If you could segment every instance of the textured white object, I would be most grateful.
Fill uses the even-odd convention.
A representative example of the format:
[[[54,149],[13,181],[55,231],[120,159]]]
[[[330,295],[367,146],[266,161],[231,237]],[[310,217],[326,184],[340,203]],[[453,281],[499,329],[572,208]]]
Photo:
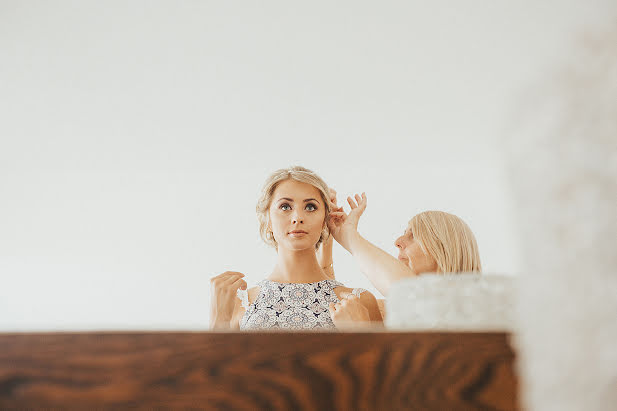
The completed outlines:
[[[510,330],[512,326],[515,297],[515,278],[509,276],[476,274],[471,273],[451,275],[427,274],[402,280],[394,285],[390,291],[386,304],[386,324],[390,329],[411,330],[468,330],[473,331],[500,330]]]
[[[553,77],[545,79],[523,103],[526,111],[516,122],[518,126],[508,145],[513,192],[513,204],[518,216],[522,253],[522,271],[520,275],[520,297],[517,303],[517,328],[514,340],[518,353],[524,409],[544,411],[617,411],[617,25],[610,30],[586,37],[566,69],[556,71]]]

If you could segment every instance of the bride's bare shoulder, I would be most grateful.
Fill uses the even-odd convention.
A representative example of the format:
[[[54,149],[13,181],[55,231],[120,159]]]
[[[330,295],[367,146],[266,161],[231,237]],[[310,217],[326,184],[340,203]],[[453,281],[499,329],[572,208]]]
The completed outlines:
[[[257,298],[259,294],[260,290],[260,288],[259,286],[255,286],[253,287],[248,289],[248,295],[249,303],[254,303]]]

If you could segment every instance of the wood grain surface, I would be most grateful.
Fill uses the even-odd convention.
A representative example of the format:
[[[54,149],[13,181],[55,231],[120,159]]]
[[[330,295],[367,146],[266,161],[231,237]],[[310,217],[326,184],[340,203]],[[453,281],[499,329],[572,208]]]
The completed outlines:
[[[512,410],[517,409],[517,379],[513,370],[514,354],[508,342],[508,334],[499,333],[201,333],[66,333],[0,334],[0,410],[74,409],[83,410],[103,409],[192,410],[210,409],[258,410]]]

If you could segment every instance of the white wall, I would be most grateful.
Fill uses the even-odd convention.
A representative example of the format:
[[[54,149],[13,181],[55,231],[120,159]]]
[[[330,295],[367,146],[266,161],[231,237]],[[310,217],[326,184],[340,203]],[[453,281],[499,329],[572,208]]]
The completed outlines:
[[[610,1],[580,2],[571,0],[535,2],[339,2],[55,1],[0,1],[0,317],[0,330],[92,329],[200,329],[207,328],[209,277],[226,270],[243,271],[252,284],[269,274],[276,254],[259,241],[254,206],[261,185],[270,171],[298,163],[316,171],[343,196],[366,190],[370,204],[359,229],[367,238],[394,254],[393,241],[414,214],[430,208],[453,212],[467,221],[477,235],[485,271],[516,275],[519,266],[500,144],[521,91],[561,58],[580,30],[607,18],[616,7]],[[334,248],[337,277],[349,285],[373,289],[342,249]]]

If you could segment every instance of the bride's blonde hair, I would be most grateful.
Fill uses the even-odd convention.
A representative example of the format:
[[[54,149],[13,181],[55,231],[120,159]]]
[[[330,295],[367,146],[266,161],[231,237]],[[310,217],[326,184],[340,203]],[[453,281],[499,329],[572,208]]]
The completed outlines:
[[[272,199],[273,193],[281,182],[288,180],[292,180],[312,185],[319,190],[325,207],[325,213],[324,226],[320,237],[315,246],[316,250],[322,242],[329,237],[329,233],[328,228],[326,223],[331,211],[329,197],[329,189],[326,183],[314,172],[306,168],[299,166],[295,166],[278,170],[274,172],[269,176],[264,185],[257,203],[256,210],[259,223],[260,236],[266,244],[270,245],[277,249],[277,244],[269,228],[269,209]]]
[[[434,258],[441,273],[474,272],[481,272],[481,265],[477,243],[474,234],[465,222],[455,215],[440,211],[425,211],[413,217],[408,224],[413,236],[418,242],[423,251]]]

